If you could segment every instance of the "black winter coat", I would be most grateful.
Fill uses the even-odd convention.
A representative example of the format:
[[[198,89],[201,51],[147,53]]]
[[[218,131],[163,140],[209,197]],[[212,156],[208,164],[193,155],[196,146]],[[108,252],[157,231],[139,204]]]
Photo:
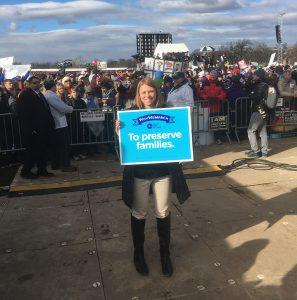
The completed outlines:
[[[173,188],[173,192],[175,192],[180,203],[181,204],[185,202],[191,195],[189,190],[183,173],[182,166],[178,163],[167,163],[165,164],[168,169],[169,174],[172,178]],[[133,195],[134,187],[134,174],[135,166],[129,165],[124,167],[122,185],[122,199],[129,208],[131,209],[133,205],[134,193]],[[139,109],[134,106],[130,109]]]
[[[21,92],[17,101],[17,112],[20,119],[25,140],[28,141],[32,135],[33,132],[36,132],[40,139],[44,140],[48,140],[54,129],[54,120],[51,114],[49,106],[45,98],[42,94],[38,95],[31,89],[28,89]]]
[[[261,81],[257,81],[252,87],[251,91],[249,95],[250,98],[252,102],[252,111],[254,112],[258,112],[263,116],[261,117],[265,120],[268,118],[269,114],[269,110],[266,104],[266,100],[268,95],[268,86],[266,83]]]

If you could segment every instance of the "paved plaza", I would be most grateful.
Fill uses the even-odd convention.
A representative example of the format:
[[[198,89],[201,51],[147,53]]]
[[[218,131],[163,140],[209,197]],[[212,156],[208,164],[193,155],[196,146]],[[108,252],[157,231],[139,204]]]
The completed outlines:
[[[220,173],[215,176],[194,176],[187,180],[192,196],[184,205],[180,205],[173,194],[172,221],[172,238],[171,253],[175,274],[170,278],[163,278],[159,259],[156,221],[151,210],[147,221],[146,232],[145,253],[150,272],[149,276],[143,278],[135,271],[133,263],[129,211],[121,199],[121,187],[116,183],[121,174],[119,163],[112,157],[99,157],[77,162],[79,171],[73,175],[58,173],[52,181],[67,183],[106,178],[115,178],[115,186],[93,186],[57,191],[53,193],[21,194],[10,197],[3,195],[0,200],[0,300],[156,300],[167,299],[190,300],[202,299],[209,300],[252,300],[289,300],[297,299],[297,215],[297,172],[279,168],[270,168],[268,162],[297,164],[297,138],[271,140],[271,154],[268,158],[266,168],[263,164],[242,167],[225,174]],[[196,148],[195,153],[195,162],[187,164],[186,169],[217,165],[228,166],[236,159],[243,158],[247,145],[234,143]],[[47,184],[46,180],[39,182],[22,181],[16,176],[13,186]]]

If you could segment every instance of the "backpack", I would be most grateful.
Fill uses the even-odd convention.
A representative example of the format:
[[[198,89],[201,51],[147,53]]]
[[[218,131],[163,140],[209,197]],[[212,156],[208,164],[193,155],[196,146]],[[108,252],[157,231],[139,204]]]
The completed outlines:
[[[278,93],[275,87],[271,85],[269,85],[268,88],[268,92],[267,97],[265,102],[266,104],[269,109],[275,109],[278,99]]]

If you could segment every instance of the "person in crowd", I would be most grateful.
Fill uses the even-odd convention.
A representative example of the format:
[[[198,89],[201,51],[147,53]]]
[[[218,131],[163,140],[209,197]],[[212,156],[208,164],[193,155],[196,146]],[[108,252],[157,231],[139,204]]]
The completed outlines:
[[[277,66],[276,66],[274,71],[277,76],[279,79],[283,77],[284,70],[283,66],[279,65]]]
[[[18,136],[19,129],[15,121],[16,109],[16,104],[17,92],[16,88],[14,84],[11,79],[5,79],[3,86],[4,87],[0,86],[0,114],[7,114],[1,116],[0,129],[0,149],[7,149],[17,147],[20,140],[13,137]]]
[[[5,79],[5,73],[3,68],[1,66],[0,69],[0,85],[2,85]]]
[[[44,96],[50,107],[51,113],[54,119],[55,125],[55,129],[53,138],[52,157],[52,170],[56,170],[61,169],[62,172],[73,172],[77,170],[77,168],[70,165],[70,161],[69,152],[70,152],[69,145],[69,131],[66,116],[66,114],[69,114],[73,112],[73,107],[68,105],[64,102],[59,97],[56,93],[56,85],[53,80],[49,80],[44,82],[44,86],[46,90]]]
[[[210,72],[208,81],[204,86],[199,93],[199,98],[203,100],[207,100],[207,103],[202,103],[202,107],[208,107],[210,117],[221,116],[227,114],[227,110],[225,106],[226,100],[226,93],[221,84],[218,80],[218,76],[217,71],[214,70]],[[214,136],[217,144],[222,144],[223,138],[225,131],[214,131]]]
[[[171,90],[173,87],[173,81],[172,77],[168,76],[165,76],[163,82],[163,84],[161,88],[161,93],[163,97],[164,102],[166,103],[167,101],[168,95]]]
[[[174,85],[170,92],[168,94],[167,101],[167,105],[173,107],[179,107],[188,106],[193,107],[194,105],[194,99],[193,90],[189,85],[188,81],[185,76],[185,72],[177,72],[172,76]]]
[[[229,104],[229,122],[230,126],[229,128],[231,135],[235,138],[236,134],[234,125],[239,128],[236,133],[245,136],[246,134],[246,130],[240,128],[242,124],[247,124],[249,120],[249,116],[250,108],[243,104],[239,99],[236,105],[236,99],[248,96],[242,84],[240,83],[238,75],[233,75],[226,77],[228,78],[223,79],[222,83],[223,87],[226,92],[226,96]],[[241,119],[235,118],[236,114],[241,116]]]
[[[226,78],[223,82],[222,82],[224,90],[226,91],[226,95],[229,102],[230,108],[233,109],[235,108],[235,102],[237,98],[245,97],[248,95],[247,94],[239,80],[239,76],[234,76]]]
[[[107,106],[112,107],[116,104],[116,96],[117,92],[115,88],[107,81],[103,81],[102,83],[101,81],[102,99],[102,100],[105,105],[106,102]]]
[[[116,99],[116,105],[118,105],[122,108],[125,108],[126,103],[128,99],[127,96],[128,87],[125,87],[122,82],[119,76],[114,79],[114,87],[116,91],[117,92],[115,97]]]
[[[65,102],[68,103],[69,101],[70,96],[72,91],[72,81],[70,77],[68,76],[64,76],[62,79],[62,84],[64,88],[65,98]]]
[[[291,70],[287,70],[283,72],[283,77],[279,79],[278,84],[278,89],[280,97],[284,97],[284,106],[289,108],[291,110],[296,110],[297,108],[297,103],[295,103],[297,100],[293,98],[297,98],[297,87],[296,83],[292,78]]]
[[[70,99],[66,97],[65,89],[63,84],[61,83],[57,83],[56,86],[56,93],[61,100],[65,103],[68,104],[68,102]]]
[[[100,81],[99,83],[100,78],[99,76],[95,74],[91,74],[89,77],[90,84],[92,91],[93,94],[97,99],[101,99],[102,97],[102,91],[100,87]]]
[[[157,71],[156,73],[155,71],[154,78],[154,82],[159,92],[160,95],[162,84],[163,86],[163,79],[164,73],[161,71]]]
[[[204,63],[202,65],[201,63],[199,70],[198,75],[199,79],[201,77],[206,77],[207,73],[206,67]]]
[[[265,82],[265,71],[262,69],[258,69],[253,73],[252,78],[253,85],[249,96],[252,102],[252,113],[247,132],[248,132],[248,137],[251,147],[251,151],[247,152],[247,156],[251,158],[263,157],[267,157],[268,153],[268,139],[267,130],[266,126],[269,115],[269,111],[267,106],[266,101],[268,94],[268,86]],[[257,138],[256,132],[258,132],[261,139],[261,149],[259,149]]]
[[[89,86],[88,85],[85,89],[84,100],[87,106],[87,108],[92,109],[100,108],[99,107],[99,102],[97,98],[96,96],[95,98],[92,88]]]
[[[83,97],[86,91],[81,86],[77,85],[77,86],[73,88],[70,98],[70,104],[74,109],[79,111],[75,111],[70,115],[68,115],[68,121],[71,126],[71,141],[76,145],[71,148],[71,155],[75,161],[82,160],[87,158],[86,153],[86,149],[85,145],[78,145],[86,142],[86,139],[89,135],[89,129],[86,122],[80,122],[80,118],[79,114],[80,110],[84,110],[87,109],[87,105]]]
[[[122,190],[122,198],[125,203],[131,210],[131,228],[134,247],[134,262],[136,270],[142,275],[148,275],[149,271],[144,255],[145,226],[148,209],[149,193],[152,188],[155,200],[155,213],[157,220],[157,228],[159,239],[160,252],[162,271],[165,276],[170,276],[174,273],[170,256],[170,205],[171,207],[170,197],[172,186],[176,193],[180,203],[184,202],[190,197],[190,193],[184,177],[181,165],[178,163],[167,163],[165,164],[159,164],[137,165],[125,166],[123,173]],[[163,103],[158,93],[158,91],[152,79],[148,78],[144,78],[138,83],[135,101],[135,106],[131,109],[151,109],[164,107]],[[115,126],[117,134],[120,129],[121,123],[117,120]]]
[[[38,77],[33,76],[28,79],[29,88],[20,93],[17,103],[17,110],[23,131],[23,138],[25,149],[26,147],[25,154],[24,164],[20,174],[24,178],[35,179],[39,176],[50,177],[54,175],[54,174],[47,171],[46,166],[46,157],[48,142],[50,141],[52,133],[54,129],[54,121],[48,104],[42,93],[40,93],[40,81]],[[37,168],[37,174],[33,173],[32,170],[36,162]]]
[[[15,88],[13,80],[9,79],[5,79],[3,83],[3,88],[1,89],[0,104],[0,114],[15,112],[16,98],[16,88]]]
[[[296,86],[297,84],[297,68],[296,68],[294,69],[293,69],[291,73],[292,79],[293,81],[294,79]]]

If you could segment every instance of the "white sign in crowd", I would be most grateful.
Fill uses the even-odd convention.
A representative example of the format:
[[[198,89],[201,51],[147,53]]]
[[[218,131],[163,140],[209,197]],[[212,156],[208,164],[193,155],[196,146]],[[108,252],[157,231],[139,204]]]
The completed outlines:
[[[7,57],[3,58],[0,58],[0,68],[3,68],[4,70],[5,75],[5,79],[12,79],[18,76],[22,77],[23,76],[28,72],[31,66],[32,65],[13,65],[14,57]]]

